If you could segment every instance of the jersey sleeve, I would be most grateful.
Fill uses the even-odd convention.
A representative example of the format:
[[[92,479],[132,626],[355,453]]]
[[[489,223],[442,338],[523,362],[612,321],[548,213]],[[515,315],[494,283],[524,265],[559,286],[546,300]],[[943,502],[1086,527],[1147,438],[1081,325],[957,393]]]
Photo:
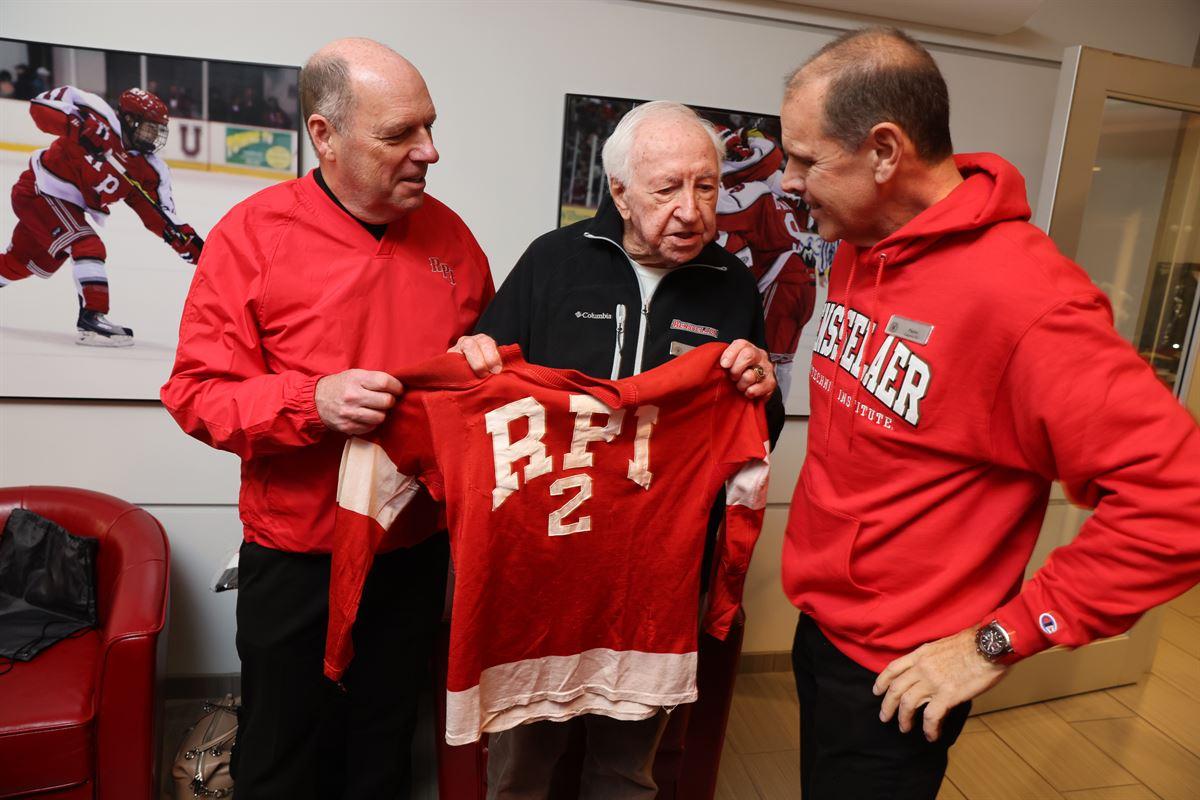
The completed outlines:
[[[1195,585],[1200,576],[1200,434],[1195,422],[1113,327],[1106,300],[1098,294],[1074,298],[1047,313],[1023,336],[1012,356],[998,393],[992,426],[994,461],[1060,481],[1073,502],[1096,509],[1072,542],[1057,549],[1015,597],[980,623],[996,619],[1011,633],[1016,654],[1022,658],[1055,645],[1077,646],[1127,630],[1144,612]]]
[[[331,680],[340,680],[354,655],[351,633],[368,573],[385,535],[413,504],[424,488],[438,501],[444,500],[443,482],[436,465],[424,392],[413,392],[405,395],[384,424],[370,434],[349,439],[345,445],[339,472],[330,583],[329,613],[324,671]]]
[[[64,102],[52,100],[51,92],[44,92],[31,100],[29,109],[30,114],[36,125],[41,131],[56,136],[65,136],[68,132],[68,119],[73,113],[73,107]]]
[[[266,365],[257,321],[258,301],[276,241],[286,228],[277,231],[275,236],[257,229],[253,238],[231,235],[225,230],[229,224],[249,225],[243,220],[232,222],[227,218],[215,228],[205,247],[183,309],[175,365],[160,393],[164,405],[184,431],[214,447],[236,453],[244,459],[286,451],[316,443],[326,431],[316,409],[315,388],[322,375],[290,370],[274,372]]]
[[[711,635],[724,640],[738,618],[746,575],[754,547],[761,530],[766,502],[769,467],[769,444],[764,404],[748,400],[721,375],[718,398],[713,410],[711,434],[713,472],[709,485],[725,484],[726,503],[724,532],[718,545],[716,571],[710,590],[709,603],[703,626]]]

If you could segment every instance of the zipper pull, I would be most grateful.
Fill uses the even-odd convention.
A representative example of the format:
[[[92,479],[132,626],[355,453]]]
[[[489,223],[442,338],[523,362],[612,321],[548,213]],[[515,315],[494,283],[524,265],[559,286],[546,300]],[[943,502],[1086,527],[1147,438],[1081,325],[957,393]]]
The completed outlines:
[[[626,307],[624,304],[617,304],[615,309],[616,335],[612,367],[610,377],[611,380],[618,380],[620,371],[625,331]]]

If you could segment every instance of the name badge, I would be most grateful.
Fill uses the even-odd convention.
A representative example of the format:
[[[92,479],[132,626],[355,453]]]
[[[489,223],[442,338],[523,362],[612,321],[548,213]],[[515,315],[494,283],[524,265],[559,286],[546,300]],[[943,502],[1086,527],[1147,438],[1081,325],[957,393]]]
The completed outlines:
[[[913,320],[894,315],[890,319],[885,329],[887,334],[923,345],[927,344],[931,335],[934,326],[932,324]]]
[[[671,341],[669,351],[671,356],[679,356],[694,349],[694,346],[684,344],[676,341]]]

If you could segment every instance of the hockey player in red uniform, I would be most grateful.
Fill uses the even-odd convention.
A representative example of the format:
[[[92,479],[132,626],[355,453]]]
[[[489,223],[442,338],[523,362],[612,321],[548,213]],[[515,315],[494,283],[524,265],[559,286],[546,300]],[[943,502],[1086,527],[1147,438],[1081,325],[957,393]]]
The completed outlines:
[[[809,240],[819,240],[817,234],[806,232],[808,217],[802,202],[784,192],[780,186],[782,151],[770,137],[757,130],[723,129],[719,131],[728,148],[722,166],[722,184],[717,207],[718,243],[739,257],[749,267],[757,282],[763,303],[766,328],[766,342],[781,389],[786,397],[790,384],[790,370],[799,342],[801,331],[814,311],[818,276],[829,264],[820,262],[821,250],[814,250]]]
[[[42,93],[31,99],[30,112],[38,128],[57,137],[49,147],[36,151],[12,190],[12,205],[17,218],[10,245],[0,257],[0,287],[33,275],[47,279],[71,257],[79,304],[77,344],[97,346],[132,346],[133,330],[108,321],[109,291],[105,267],[106,249],[91,222],[103,225],[111,204],[122,199],[136,212],[147,229],[165,240],[187,263],[196,263],[203,243],[193,228],[176,217],[168,166],[155,154],[166,143],[168,115],[166,105],[155,95],[137,87],[121,93],[116,113],[100,96],[65,85]]]

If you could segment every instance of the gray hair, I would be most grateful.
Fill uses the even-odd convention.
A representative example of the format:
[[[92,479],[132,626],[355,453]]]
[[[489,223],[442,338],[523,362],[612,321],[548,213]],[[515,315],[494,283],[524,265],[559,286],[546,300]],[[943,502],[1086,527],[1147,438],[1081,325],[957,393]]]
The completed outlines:
[[[311,56],[302,69],[299,78],[299,90],[302,112],[305,121],[315,113],[325,118],[333,129],[340,131],[349,118],[354,106],[354,96],[351,84],[349,63],[340,55],[325,53],[318,53]]]
[[[724,157],[725,145],[711,122],[702,118],[690,107],[673,101],[657,100],[638,105],[624,115],[603,146],[602,161],[604,169],[609,178],[627,187],[632,179],[631,154],[639,127],[648,120],[676,117],[694,124],[708,136],[712,143],[718,160]]]

